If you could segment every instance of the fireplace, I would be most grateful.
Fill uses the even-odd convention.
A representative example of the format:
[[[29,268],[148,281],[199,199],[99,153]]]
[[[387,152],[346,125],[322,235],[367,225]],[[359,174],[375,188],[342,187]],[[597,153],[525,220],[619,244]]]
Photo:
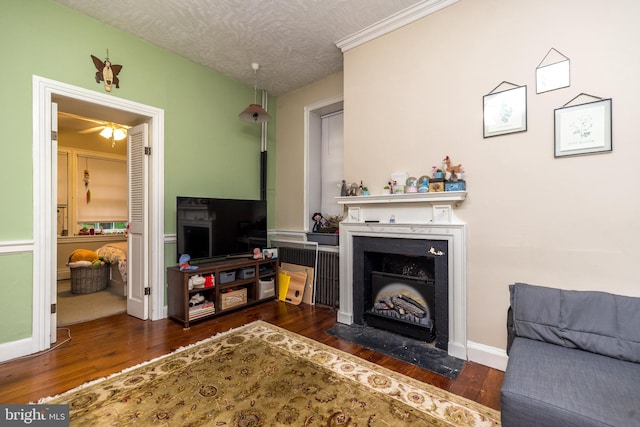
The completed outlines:
[[[353,239],[353,263],[354,323],[379,328],[429,342],[435,341],[436,347],[446,350],[448,342],[448,283],[447,242],[430,240],[357,236]]]
[[[435,319],[435,290],[434,281],[429,279],[403,275],[390,274],[375,271],[371,273],[372,301],[365,303],[365,323],[374,327],[387,330],[428,342],[434,341],[436,336]]]
[[[402,276],[400,284],[405,293],[410,293],[406,287],[433,286],[433,302],[429,296],[431,291],[427,289],[424,295],[418,290],[412,299],[424,300],[435,331],[429,331],[428,321],[422,329],[402,322],[382,320],[386,323],[383,328],[402,328],[397,333],[407,334],[406,329],[411,329],[420,335],[420,339],[430,340],[430,333],[435,333],[434,346],[446,350],[450,355],[467,361],[467,314],[466,225],[454,215],[454,210],[466,197],[466,191],[399,195],[351,197],[338,197],[338,202],[347,208],[346,218],[340,225],[340,299],[338,322],[349,325],[376,323],[375,327],[382,327],[378,324],[381,320],[375,310],[377,288],[373,284],[373,277],[379,272],[388,280],[397,279],[396,275]],[[395,221],[388,220],[393,216]]]

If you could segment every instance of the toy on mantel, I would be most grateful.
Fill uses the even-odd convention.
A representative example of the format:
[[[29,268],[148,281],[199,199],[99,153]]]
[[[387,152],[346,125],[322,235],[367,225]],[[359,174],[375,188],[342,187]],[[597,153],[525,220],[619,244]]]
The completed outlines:
[[[456,165],[452,165],[450,157],[446,156],[443,160],[443,168],[446,173],[445,179],[450,180],[452,176],[456,179],[460,179],[463,171],[461,164]]]

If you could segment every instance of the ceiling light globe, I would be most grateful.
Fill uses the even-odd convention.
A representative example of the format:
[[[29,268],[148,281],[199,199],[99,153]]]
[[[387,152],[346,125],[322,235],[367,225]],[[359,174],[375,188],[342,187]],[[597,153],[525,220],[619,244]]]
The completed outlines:
[[[110,127],[106,127],[100,132],[100,136],[101,136],[105,138],[111,138],[111,137],[113,134],[113,129]]]
[[[127,135],[125,131],[122,129],[118,128],[113,132],[113,136],[115,140],[121,140],[125,139]]]

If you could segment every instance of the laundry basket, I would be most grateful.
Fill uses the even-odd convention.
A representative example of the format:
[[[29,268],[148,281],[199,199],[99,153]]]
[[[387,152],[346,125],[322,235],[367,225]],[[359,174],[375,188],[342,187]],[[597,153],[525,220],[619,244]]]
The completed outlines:
[[[103,263],[98,266],[79,266],[70,268],[71,286],[71,293],[76,294],[87,294],[101,291],[107,287],[109,280],[109,263]]]

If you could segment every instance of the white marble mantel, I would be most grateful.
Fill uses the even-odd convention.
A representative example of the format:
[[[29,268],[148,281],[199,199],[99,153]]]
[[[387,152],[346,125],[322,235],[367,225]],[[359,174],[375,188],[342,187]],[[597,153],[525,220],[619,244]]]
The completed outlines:
[[[452,356],[467,360],[467,265],[466,224],[455,215],[454,210],[466,197],[467,192],[442,192],[394,195],[338,197],[338,203],[347,207],[346,218],[340,225],[340,305],[337,320],[345,324],[353,324],[353,239],[358,236],[434,240],[442,240],[447,242],[449,250],[448,258],[449,278],[449,334],[448,353]],[[393,215],[395,222],[389,221]]]
[[[466,199],[467,193],[463,191],[450,192],[415,193],[383,195],[336,197],[337,203],[346,207],[346,222],[369,222],[390,223],[393,216],[396,223],[416,224],[435,223],[454,223],[460,221],[455,217],[454,209]]]

